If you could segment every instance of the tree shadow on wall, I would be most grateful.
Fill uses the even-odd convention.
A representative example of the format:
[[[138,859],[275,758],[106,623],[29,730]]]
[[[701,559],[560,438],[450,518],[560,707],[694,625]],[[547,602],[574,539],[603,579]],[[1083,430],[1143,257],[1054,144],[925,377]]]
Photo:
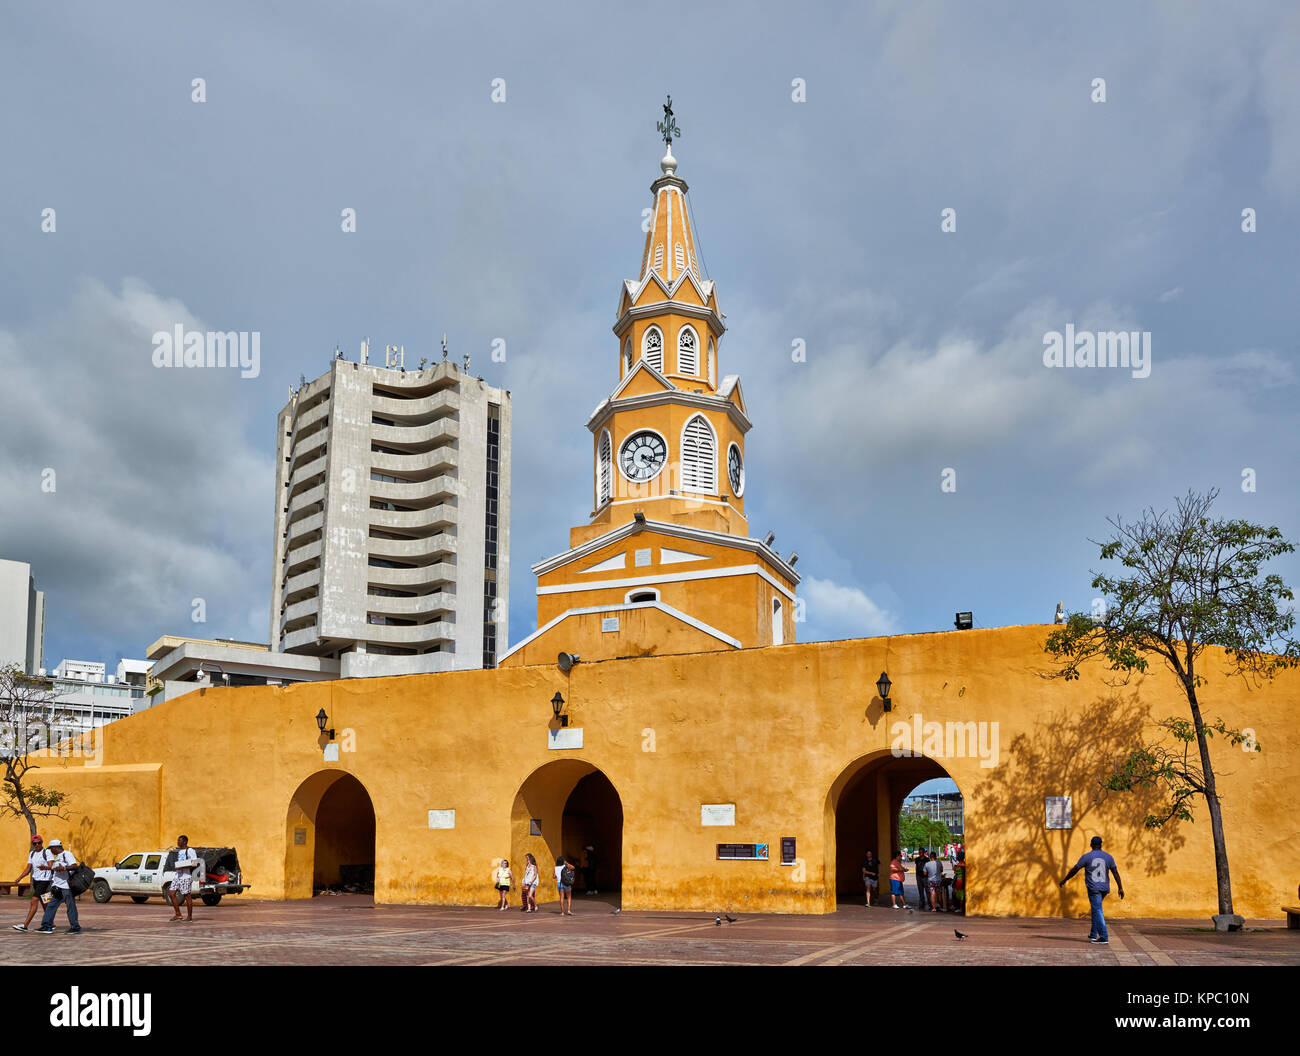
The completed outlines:
[[[1159,787],[1114,793],[1103,786],[1117,759],[1142,743],[1151,721],[1135,690],[1125,699],[1118,693],[1099,698],[1082,711],[1071,711],[1036,721],[1032,732],[1017,734],[1006,752],[1006,760],[985,783],[977,804],[980,832],[1001,834],[987,855],[975,863],[981,886],[996,882],[1003,900],[1009,900],[1014,914],[1042,913],[1045,892],[1056,898],[1059,916],[1078,916],[1088,909],[1078,876],[1063,890],[1057,885],[1087,846],[1086,836],[1102,835],[1106,850],[1115,856],[1122,876],[1142,871],[1149,877],[1166,872],[1168,851],[1180,849],[1186,841],[1176,820],[1157,830],[1145,830],[1142,820],[1165,799]],[[1045,796],[1071,796],[1073,829],[1047,829],[1045,814]]]
[[[111,838],[108,826],[94,822],[84,815],[76,825],[75,834],[70,841],[79,861],[88,864],[93,868],[101,868],[113,865],[117,860],[112,854]]]

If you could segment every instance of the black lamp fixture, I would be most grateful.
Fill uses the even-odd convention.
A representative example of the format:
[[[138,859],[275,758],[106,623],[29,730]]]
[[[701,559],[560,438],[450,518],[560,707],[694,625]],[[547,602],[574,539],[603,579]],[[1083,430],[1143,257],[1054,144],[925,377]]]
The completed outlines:
[[[330,741],[335,740],[335,730],[331,728],[327,730],[325,725],[328,721],[328,716],[323,708],[316,714],[316,719],[318,727],[321,733],[327,734]]]
[[[551,703],[555,719],[559,721],[560,725],[567,728],[568,724],[568,717],[561,714],[565,702],[560,692],[558,690],[551,700]]]
[[[883,710],[889,713],[892,709],[892,703],[889,698],[892,686],[888,673],[883,670],[876,684],[876,687],[883,704]]]

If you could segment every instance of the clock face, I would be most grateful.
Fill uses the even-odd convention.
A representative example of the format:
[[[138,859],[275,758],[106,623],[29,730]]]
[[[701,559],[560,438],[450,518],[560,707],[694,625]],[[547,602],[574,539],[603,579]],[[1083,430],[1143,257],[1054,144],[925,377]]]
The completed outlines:
[[[620,466],[625,476],[632,482],[642,482],[650,480],[660,472],[666,463],[667,449],[665,441],[656,433],[644,430],[634,434],[625,440],[620,449]]]
[[[743,496],[745,478],[743,460],[738,446],[734,443],[729,446],[728,457],[728,473],[733,493],[738,497]]]

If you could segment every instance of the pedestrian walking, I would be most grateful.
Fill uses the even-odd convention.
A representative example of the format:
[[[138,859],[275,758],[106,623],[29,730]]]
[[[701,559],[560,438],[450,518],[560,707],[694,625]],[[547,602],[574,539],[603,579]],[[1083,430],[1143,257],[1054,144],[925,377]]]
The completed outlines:
[[[46,856],[42,837],[38,834],[31,837],[27,864],[14,884],[18,884],[30,873],[32,880],[32,893],[26,918],[23,924],[12,925],[13,930],[27,932],[38,909],[42,907],[50,887],[53,873],[46,863]]]
[[[195,876],[200,860],[194,850],[188,846],[188,838],[185,834],[177,837],[177,857],[174,864],[175,876],[166,893],[167,898],[174,910],[174,916],[170,918],[173,922],[185,919],[188,923],[193,921],[193,907],[192,888]],[[181,902],[183,897],[188,916],[182,918]]]
[[[865,905],[869,908],[872,904],[873,895],[877,895],[879,880],[879,862],[875,857],[872,849],[866,849],[862,867],[862,874],[866,898]]]
[[[924,874],[929,893],[930,911],[939,912],[942,889],[943,868],[935,852],[930,852],[929,858],[924,867]]]
[[[45,906],[39,933],[50,934],[54,932],[54,920],[60,904],[65,904],[69,923],[68,934],[81,933],[75,899],[69,889],[68,874],[78,864],[76,858],[63,847],[59,839],[50,840],[45,856],[46,865],[52,872],[49,903]]]
[[[953,904],[952,911],[960,915],[965,915],[966,873],[965,851],[959,849],[956,854],[952,890]]]
[[[1113,857],[1102,849],[1103,841],[1100,836],[1094,836],[1091,841],[1091,851],[1084,854],[1060,883],[1060,888],[1081,869],[1085,871],[1085,882],[1091,909],[1091,927],[1089,941],[1094,944],[1108,944],[1108,933],[1102,906],[1103,900],[1110,890],[1109,873],[1114,873],[1120,900],[1125,898],[1121,878]]]
[[[525,854],[525,867],[521,885],[522,907],[522,912],[536,912],[536,890],[539,879],[539,870],[535,857],[530,853]]]
[[[495,887],[499,894],[499,910],[503,911],[508,908],[508,893],[513,890],[513,878],[507,859],[502,859],[500,865],[496,870],[494,878]]]
[[[906,908],[904,889],[905,870],[899,849],[895,849],[889,864],[889,870],[891,905],[892,909]]]
[[[561,903],[561,912],[563,912],[563,899],[562,882],[561,878],[565,862],[564,856],[559,856],[556,860],[554,873],[557,895]]]
[[[559,875],[559,887],[562,915],[572,915],[572,896],[573,888],[576,882],[577,868],[577,862],[574,858],[565,857]]]

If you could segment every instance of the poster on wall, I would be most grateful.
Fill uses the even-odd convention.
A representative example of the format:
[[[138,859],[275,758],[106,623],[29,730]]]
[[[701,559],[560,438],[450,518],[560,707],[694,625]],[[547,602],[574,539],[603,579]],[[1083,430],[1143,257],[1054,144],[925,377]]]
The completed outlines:
[[[1072,817],[1071,796],[1050,796],[1045,798],[1046,829],[1072,829]]]

